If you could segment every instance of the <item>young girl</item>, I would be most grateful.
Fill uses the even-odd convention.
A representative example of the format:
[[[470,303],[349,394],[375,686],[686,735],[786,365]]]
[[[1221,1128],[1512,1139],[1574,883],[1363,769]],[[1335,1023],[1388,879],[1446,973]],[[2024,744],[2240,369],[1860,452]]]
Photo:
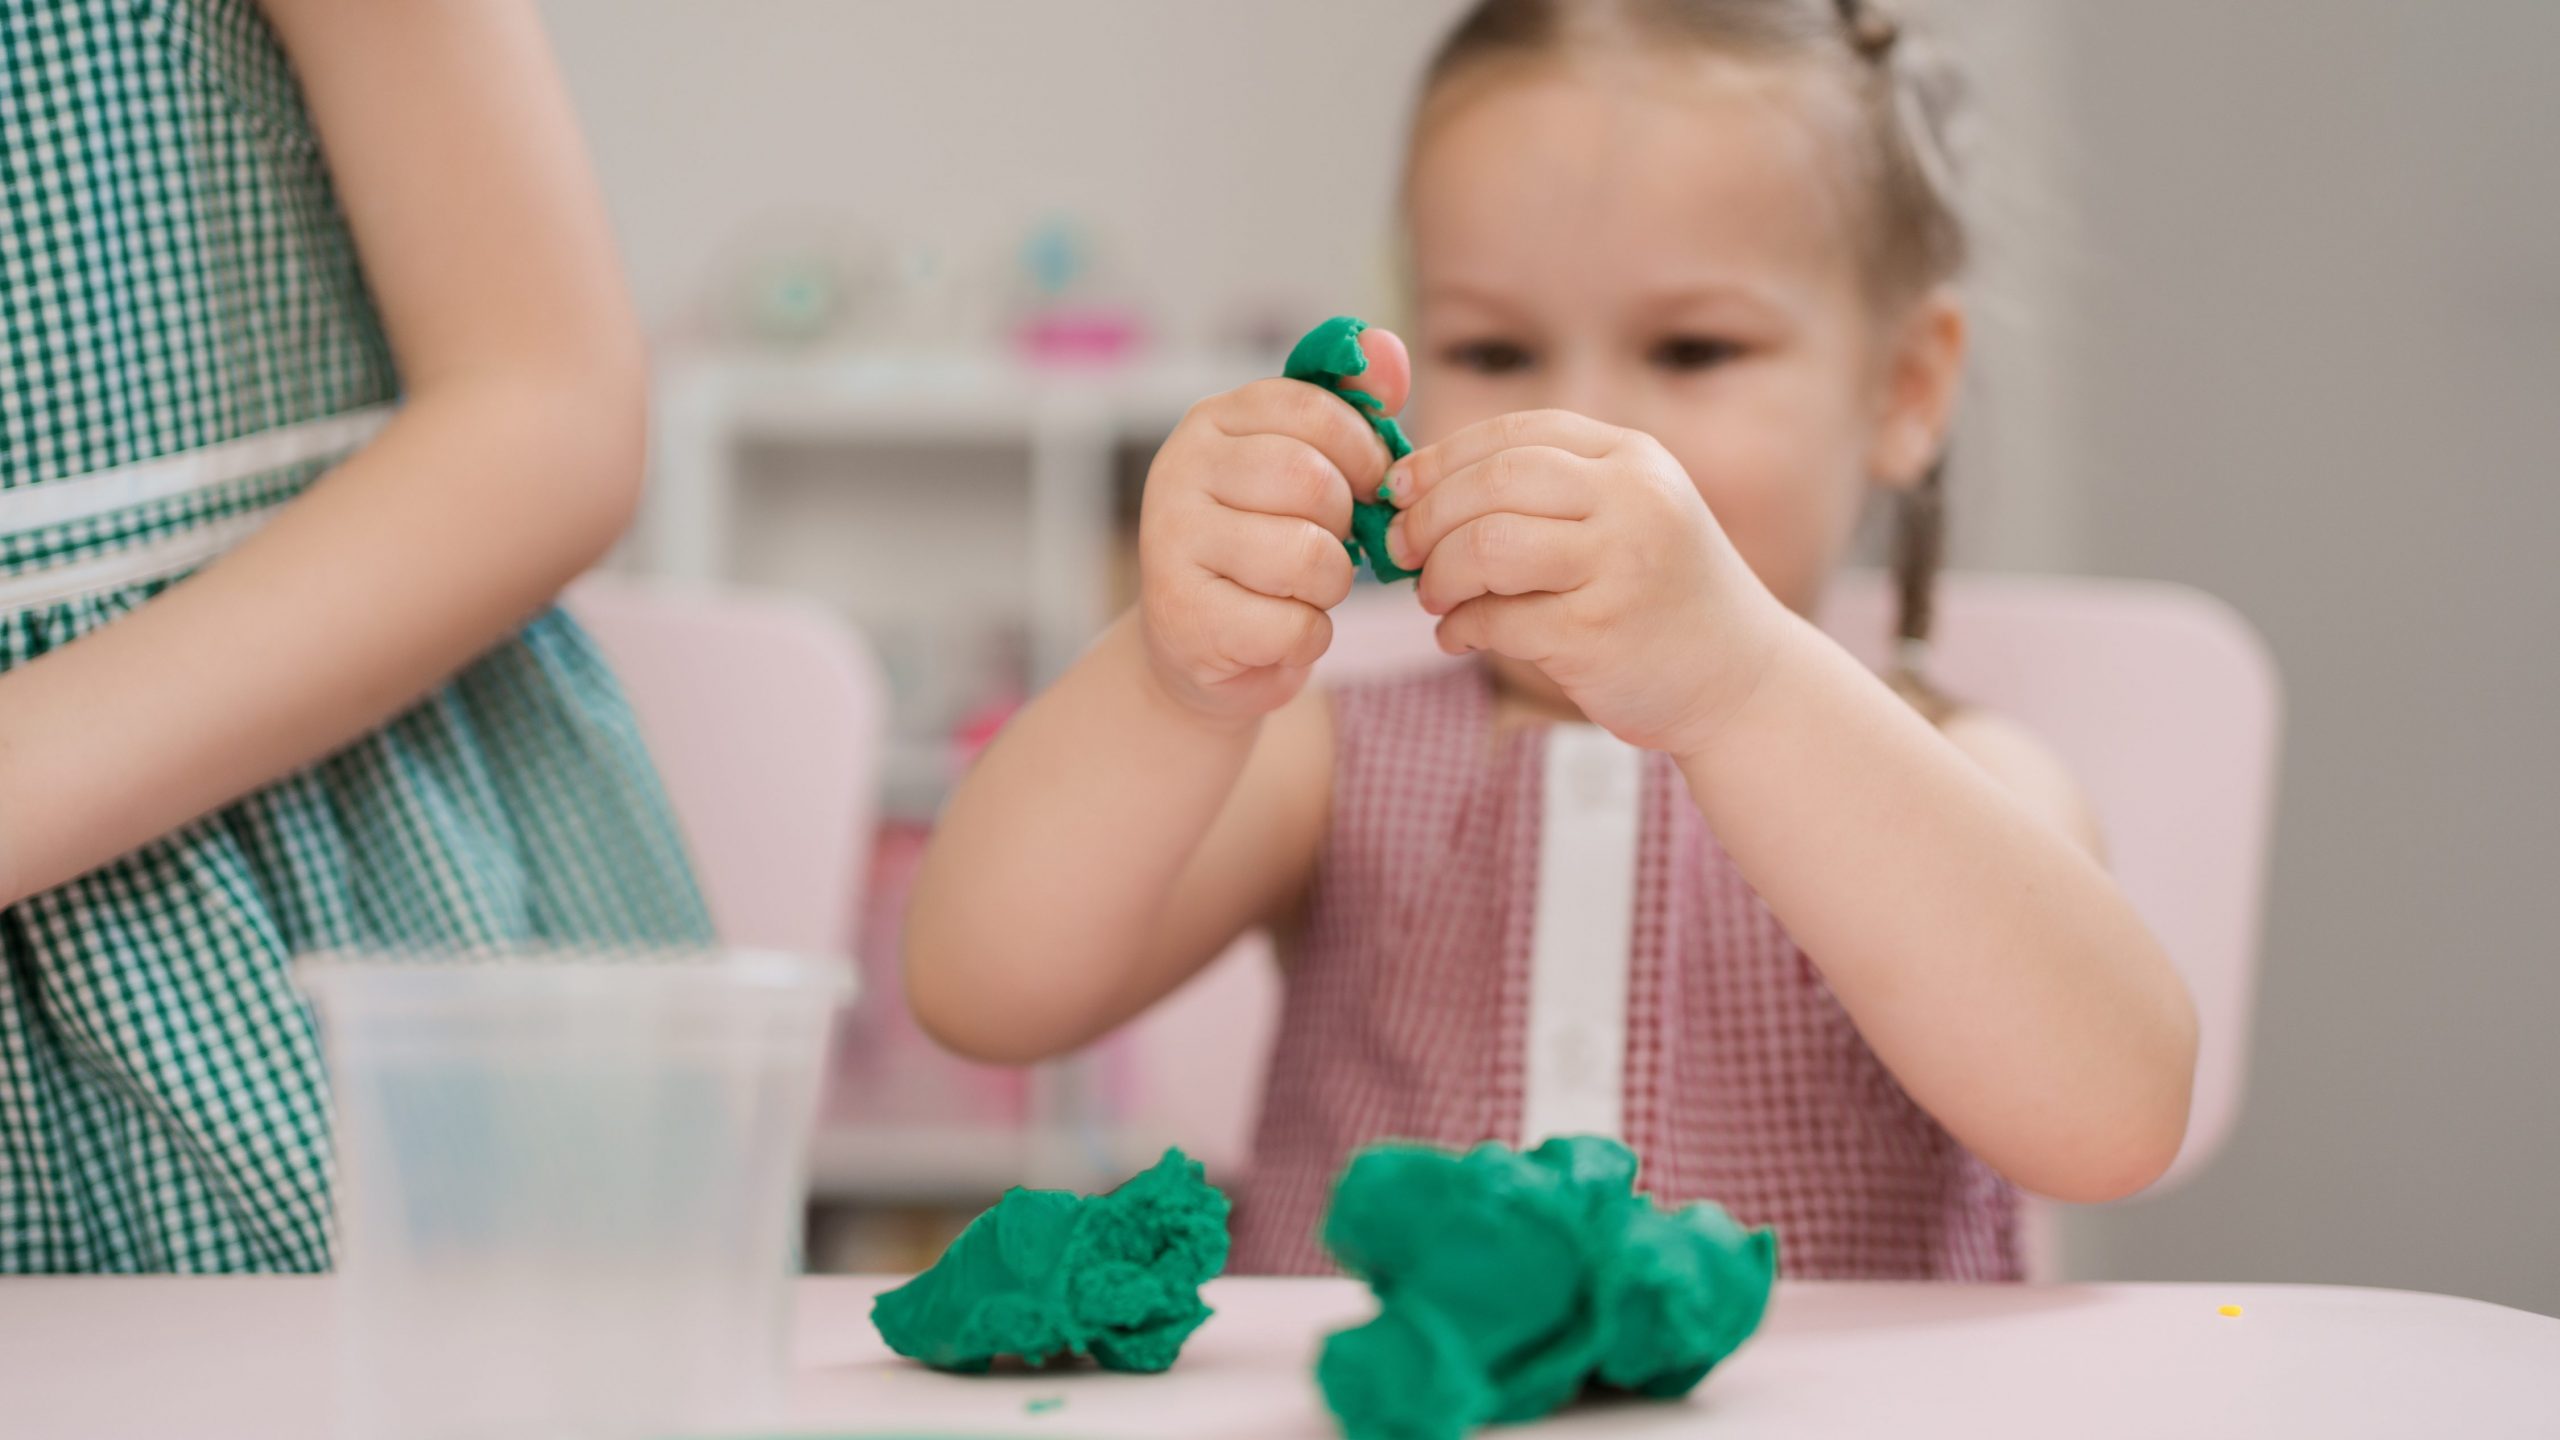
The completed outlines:
[[[1871,488],[1904,498],[1905,636],[1925,638],[1941,454],[1966,350],[1962,227],[1946,184],[1942,86],[1886,15],[1836,0],[1483,0],[1428,72],[1404,190],[1417,291],[1417,453],[1394,466],[1351,405],[1308,384],[1262,382],[1196,406],[1155,460],[1141,517],[1142,601],[993,748],[954,800],[917,890],[907,959],[913,1004],[935,1034],[971,1055],[1024,1062],[1078,1047],[1159,999],[1250,925],[1283,933],[1288,995],[1236,1243],[1241,1269],[1312,1271],[1327,1186],[1354,1147],[1391,1136],[1449,1144],[1538,1138],[1541,1087],[1617,1056],[1612,1111],[1661,1199],[1712,1198],[1777,1231],[1792,1275],[1996,1279],[2018,1274],[2014,1186],[2077,1202],[2127,1195],[2163,1172],[2183,1137],[2196,1037],[2183,985],[2102,868],[2082,798],[2052,757],[2008,724],[1929,696],[1910,645],[1898,695],[1807,622]],[[1591,909],[1571,884],[1540,886],[1546,762],[1581,722],[1641,749],[1632,895],[1585,927],[1624,932],[1615,954],[1551,974],[1539,904]],[[1305,687],[1353,575],[1338,537],[1383,478],[1398,509],[1390,544],[1462,670],[1317,694]],[[1539,1005],[1623,986],[1623,1032],[1533,1051]],[[1394,409],[1408,389],[1404,347],[1372,330],[1365,386]]]
[[[593,650],[550,599],[621,531],[634,504],[643,442],[644,364],[596,193],[526,0],[145,0],[0,3],[0,157],[10,221],[0,228],[0,963],[0,1271],[311,1270],[327,1264],[330,1169],[322,1073],[287,960],[316,948],[481,950],[549,942],[698,943],[708,926],[629,713]]]

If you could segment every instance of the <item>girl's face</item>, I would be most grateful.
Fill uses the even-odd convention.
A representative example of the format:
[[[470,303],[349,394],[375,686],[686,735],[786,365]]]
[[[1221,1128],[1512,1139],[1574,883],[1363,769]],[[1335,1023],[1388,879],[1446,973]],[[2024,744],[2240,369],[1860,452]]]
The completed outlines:
[[[1503,412],[1558,407],[1652,434],[1678,458],[1743,556],[1782,603],[1807,611],[1848,543],[1869,485],[1911,483],[1934,455],[1964,348],[1961,312],[1939,297],[1881,324],[1860,264],[1843,134],[1833,134],[1811,77],[1708,57],[1633,58],[1460,75],[1428,111],[1414,151],[1408,195],[1416,271],[1416,430],[1431,440]]]

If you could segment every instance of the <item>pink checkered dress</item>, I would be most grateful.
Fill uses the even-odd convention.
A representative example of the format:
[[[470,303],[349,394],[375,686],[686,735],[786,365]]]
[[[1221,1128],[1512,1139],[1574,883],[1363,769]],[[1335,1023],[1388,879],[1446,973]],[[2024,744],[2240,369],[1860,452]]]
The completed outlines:
[[[1333,1179],[1354,1149],[1390,1137],[1454,1146],[1520,1138],[1542,784],[1541,731],[1495,732],[1492,687],[1481,668],[1344,688],[1336,693],[1334,814],[1302,937],[1289,962],[1287,995],[1248,1183],[1237,1211],[1235,1269],[1248,1273],[1310,1273],[1331,1269],[1315,1239]],[[1706,827],[1668,756],[1645,755],[1623,1094],[1627,1141],[1643,1156],[1646,1189],[1665,1203],[1713,1198],[1746,1223],[1774,1225],[1788,1276],[2008,1280],[2019,1276],[2015,1192],[1910,1100]]]

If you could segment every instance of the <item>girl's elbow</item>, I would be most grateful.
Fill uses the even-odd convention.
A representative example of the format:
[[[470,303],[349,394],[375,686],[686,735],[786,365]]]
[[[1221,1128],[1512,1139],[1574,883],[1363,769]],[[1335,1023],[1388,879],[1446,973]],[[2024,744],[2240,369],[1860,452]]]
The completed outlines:
[[[937,1047],[961,1059],[986,1066],[1028,1066],[1053,1058],[1051,1051],[1034,1038],[968,1007],[933,1003],[923,999],[910,980],[908,1003],[920,1029]]]
[[[624,536],[638,516],[644,490],[648,448],[649,399],[645,371],[636,367],[608,367],[602,373],[581,378],[570,390],[566,424],[570,430],[569,457],[562,483],[572,491],[575,533],[588,564],[599,558]]]
[[[2117,1107],[2117,1119],[2099,1132],[2105,1141],[2085,1156],[2053,1198],[2086,1205],[2124,1200],[2154,1186],[2170,1171],[2182,1150],[2189,1127],[2198,1050],[2198,1022],[2192,1000],[2183,985],[2177,985],[2164,1003],[2147,1059]]]
[[[2152,1187],[2171,1170],[2183,1149],[2190,1127],[2199,1050],[2199,1021],[2190,995],[2182,984],[2176,988],[2164,1025],[2156,1076],[2127,1126],[2119,1157],[2121,1169],[2111,1180],[2118,1193],[2108,1198],[2121,1199]]]
[[[2180,1152],[2186,1130],[2184,1110],[2172,1118],[2127,1126],[2113,1141],[2047,1185],[2036,1187],[2053,1200],[2082,1205],[2106,1204],[2128,1199],[2150,1188],[2167,1174]]]
[[[516,449],[511,484],[532,481],[508,499],[526,509],[566,574],[578,574],[603,557],[629,529],[640,511],[648,453],[649,389],[645,352],[635,338],[605,334],[568,338],[555,345],[498,360],[455,376],[454,387],[482,408],[492,440]]]
[[[2189,1120],[2192,1065],[2175,1084],[2163,1084],[2154,1094],[2129,1107],[2112,1123],[2088,1132],[2097,1142],[2076,1147],[2069,1164],[2056,1167],[2025,1187],[2052,1200],[2081,1205],[2106,1204],[2130,1198],[2157,1184],[2171,1169],[2184,1146]]]
[[[941,962],[934,945],[911,931],[906,950],[903,979],[906,1003],[919,1028],[938,1047],[965,1060],[987,1065],[1026,1066],[1054,1058],[1059,1049],[1033,1027],[1021,1025],[1019,1012],[991,1000],[989,989],[954,977],[949,966]]]

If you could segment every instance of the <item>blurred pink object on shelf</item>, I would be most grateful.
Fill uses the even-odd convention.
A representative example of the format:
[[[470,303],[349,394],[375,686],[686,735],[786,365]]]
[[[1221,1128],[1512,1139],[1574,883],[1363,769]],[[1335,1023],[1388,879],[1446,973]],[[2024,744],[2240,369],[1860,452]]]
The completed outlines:
[[[1020,695],[1008,695],[980,706],[966,714],[955,727],[951,739],[955,763],[964,768],[975,761],[1023,706],[1025,700]]]
[[[1023,358],[1036,365],[1066,367],[1115,364],[1127,360],[1144,344],[1144,326],[1134,312],[1108,307],[1053,306],[1026,317],[1015,334]]]

